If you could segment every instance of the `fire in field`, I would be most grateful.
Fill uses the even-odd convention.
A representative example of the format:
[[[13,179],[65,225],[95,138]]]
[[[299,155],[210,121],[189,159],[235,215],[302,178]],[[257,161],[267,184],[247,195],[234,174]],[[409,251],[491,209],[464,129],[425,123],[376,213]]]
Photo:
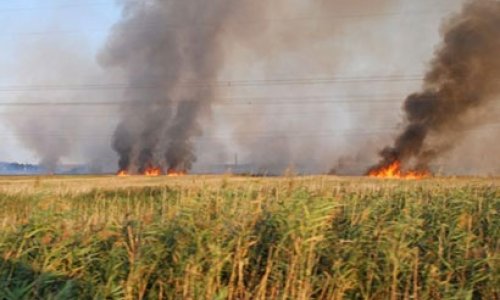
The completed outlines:
[[[496,37],[500,36],[500,4],[495,1],[472,1],[465,6],[460,14],[452,18],[445,24],[442,44],[438,50],[424,79],[422,91],[409,95],[404,103],[405,123],[403,131],[396,139],[393,146],[384,148],[380,154],[382,159],[379,164],[371,168],[368,174],[372,176],[393,177],[422,177],[429,173],[429,166],[431,162],[453,148],[463,136],[462,129],[477,126],[478,120],[470,121],[465,119],[468,113],[498,99],[494,96],[500,94],[500,58],[498,54],[500,40]],[[417,170],[404,173],[400,170],[402,164]]]
[[[0,299],[399,299],[499,299],[500,221],[500,0],[417,1],[411,0],[273,0],[128,0],[37,4],[30,0],[0,2],[1,45],[0,68],[0,229]]]
[[[391,165],[381,167],[371,170],[368,174],[368,176],[378,178],[401,179],[420,179],[425,178],[431,175],[428,171],[401,171],[401,162],[397,160],[390,164]]]
[[[130,73],[130,86],[139,85],[143,82],[155,82],[162,91],[141,90],[130,94],[130,100],[124,104],[124,116],[115,131],[113,146],[119,157],[119,173],[151,175],[185,174],[191,169],[197,158],[193,139],[203,133],[201,124],[203,117],[211,111],[218,89],[210,84],[188,90],[178,89],[185,83],[176,79],[188,71],[193,76],[201,76],[196,81],[202,82],[207,75],[216,75],[223,66],[220,58],[223,52],[218,41],[224,38],[223,24],[232,24],[232,15],[249,8],[242,4],[219,2],[228,9],[208,11],[205,17],[214,25],[207,28],[186,28],[183,36],[166,28],[163,40],[127,29],[137,23],[147,20],[161,24],[169,21],[168,15],[179,11],[169,5],[153,2],[148,8],[132,3],[125,18],[115,26],[103,55],[105,64],[121,68]],[[381,161],[368,169],[367,175],[375,177],[416,179],[432,176],[431,163],[451,151],[465,136],[464,130],[470,130],[482,123],[477,120],[471,120],[470,114],[498,100],[500,71],[499,6],[496,1],[468,1],[459,13],[446,21],[442,27],[442,39],[426,73],[421,91],[410,94],[404,103],[403,129],[395,139],[393,145],[385,147],[380,153]],[[188,13],[197,14],[196,8],[194,4],[175,4],[180,8],[189,7]],[[184,47],[189,50],[181,55],[175,47]],[[175,46],[164,48],[163,44],[172,41]],[[130,59],[136,52],[149,54],[136,56]],[[126,45],[138,45],[133,48]]]

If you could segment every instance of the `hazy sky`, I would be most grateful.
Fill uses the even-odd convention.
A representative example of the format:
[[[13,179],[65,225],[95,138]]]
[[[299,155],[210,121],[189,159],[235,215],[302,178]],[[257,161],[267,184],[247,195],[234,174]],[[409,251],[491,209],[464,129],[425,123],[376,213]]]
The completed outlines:
[[[21,64],[25,69],[27,63],[22,62],[30,59],[24,52],[21,56],[18,51],[28,51],[32,48],[36,48],[43,44],[54,44],[61,43],[65,46],[79,48],[82,52],[87,54],[89,61],[93,61],[96,52],[100,49],[108,34],[110,27],[119,19],[120,11],[114,0],[0,0],[0,85],[31,85],[29,76],[20,76],[16,74]],[[4,111],[4,107],[0,107],[0,161],[38,162],[39,157],[19,143],[6,119],[12,117],[12,113]],[[48,94],[43,95],[28,93],[24,92],[0,92],[0,102],[17,102],[20,95],[38,97],[43,96],[44,100],[52,97]],[[48,76],[51,72],[50,62],[45,62],[39,69],[43,67]],[[52,57],[57,57],[57,52]],[[38,79],[36,84],[41,84]]]
[[[274,0],[290,3],[286,11],[277,11],[262,17],[269,20],[269,28],[262,36],[267,52],[239,43],[225,45],[226,50],[224,67],[216,79],[224,81],[348,77],[417,77],[422,75],[440,39],[440,25],[445,17],[460,9],[462,0],[355,0],[351,1],[313,0],[330,8],[324,11],[308,11],[312,0]],[[405,95],[418,89],[420,85],[418,80],[399,82],[376,82],[317,84],[312,85],[239,87],[222,88],[219,95],[223,98],[237,99],[247,97],[275,98],[284,101],[291,97],[309,99],[308,105],[264,105],[255,101],[248,105],[216,106],[211,120],[205,129],[205,135],[223,137],[209,145],[219,147],[221,151],[199,151],[199,164],[231,162],[236,153],[242,162],[251,162],[258,154],[262,158],[265,153],[254,153],[255,145],[267,142],[239,137],[226,138],[234,132],[274,132],[293,133],[287,141],[288,149],[296,149],[287,153],[280,153],[292,160],[306,153],[317,158],[311,165],[331,165],[340,158],[351,155],[372,142],[380,147],[390,141],[401,118],[400,107]],[[102,75],[95,56],[102,49],[110,28],[120,17],[120,8],[114,0],[0,0],[0,86],[6,87],[51,84],[86,84],[118,81]],[[87,118],[88,125],[75,129],[71,117],[75,110],[71,111],[58,130],[76,133],[83,145],[86,138],[93,141],[88,146],[107,159],[114,159],[108,135],[112,135],[117,116],[109,112],[87,111],[76,111],[79,118]],[[36,162],[41,159],[33,149],[27,149],[27,142],[20,142],[11,126],[13,118],[23,115],[23,108],[14,111],[0,106],[0,161]],[[0,90],[0,102],[72,100],[70,101],[115,100],[121,95],[95,91],[77,94],[19,90],[11,91]],[[86,162],[89,151],[85,146],[61,151],[64,162]],[[302,34],[314,36],[318,31],[330,33],[301,44],[291,43],[288,53],[273,53],[273,48],[280,49],[296,35]],[[314,145],[308,145],[310,140],[299,138],[310,133],[322,133],[332,131],[343,133],[337,137],[331,136],[314,140]],[[355,99],[354,103],[332,105],[316,103],[330,95],[336,99]],[[362,132],[366,129],[383,132],[377,136],[362,137],[350,134]],[[374,99],[386,100],[390,96],[391,102],[378,105],[369,105],[359,100]],[[29,118],[39,118],[28,113],[24,117],[29,125]],[[325,19],[337,18],[324,28]],[[43,140],[44,129],[38,127],[38,133]],[[45,118],[51,118],[49,108]],[[293,32],[285,31],[288,25]],[[373,160],[377,151],[373,150]]]

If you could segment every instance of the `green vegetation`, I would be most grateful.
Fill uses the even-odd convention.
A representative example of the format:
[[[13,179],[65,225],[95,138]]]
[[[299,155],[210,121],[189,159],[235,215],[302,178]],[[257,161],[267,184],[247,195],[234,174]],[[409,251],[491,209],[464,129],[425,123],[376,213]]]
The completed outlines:
[[[43,179],[24,180],[25,188],[16,190],[16,181],[0,184],[0,299],[500,299],[500,273],[500,189],[495,180],[458,180],[434,179],[419,181],[383,181],[360,179],[312,178],[246,179],[229,177],[196,178],[188,177],[181,179],[142,179],[143,186],[134,179],[100,179],[82,178],[79,184],[65,185],[64,180],[47,182]]]

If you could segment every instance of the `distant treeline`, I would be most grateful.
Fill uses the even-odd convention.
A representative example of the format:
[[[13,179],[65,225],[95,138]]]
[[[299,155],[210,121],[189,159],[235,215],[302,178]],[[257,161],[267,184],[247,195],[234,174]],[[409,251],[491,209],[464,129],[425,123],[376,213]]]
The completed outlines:
[[[47,169],[42,166],[33,164],[25,164],[14,162],[0,162],[0,175],[31,175],[52,173],[61,174],[83,174],[90,173],[89,167],[83,165],[63,166],[58,167],[55,171],[51,171]]]

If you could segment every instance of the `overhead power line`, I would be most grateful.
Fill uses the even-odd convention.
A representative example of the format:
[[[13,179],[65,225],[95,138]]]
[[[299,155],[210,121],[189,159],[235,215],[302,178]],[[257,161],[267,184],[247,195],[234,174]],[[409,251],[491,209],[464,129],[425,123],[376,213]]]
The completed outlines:
[[[246,112],[242,113],[224,112],[214,112],[214,115],[219,115],[225,117],[244,117],[246,116],[255,118],[256,117],[286,117],[295,116],[299,117],[306,116],[308,117],[313,116],[330,116],[332,117],[341,115],[343,116],[347,116],[370,113],[381,113],[395,115],[402,113],[399,111],[389,111],[380,109],[374,111],[371,107],[363,110],[352,110],[329,112],[322,111],[314,112],[276,112],[272,113],[266,112]],[[58,119],[65,118],[108,118],[116,116],[109,113],[93,114],[79,114],[60,112],[50,114],[44,113],[41,114],[37,112],[31,113],[27,112],[23,112],[23,116],[30,116],[38,118],[45,117],[49,117]],[[0,112],[0,116],[19,116],[19,113],[4,113]]]
[[[394,133],[396,130],[390,131],[379,131],[348,133],[326,133],[304,134],[293,134],[291,135],[286,133],[278,134],[269,134],[265,135],[251,134],[239,134],[231,136],[206,136],[198,139],[202,141],[225,140],[229,140],[241,137],[250,138],[271,138],[275,139],[284,138],[319,138],[317,137],[326,138],[332,138],[342,136],[354,136],[377,135],[385,133]],[[42,134],[43,138],[63,139],[74,140],[108,140],[112,139],[112,135],[105,136],[101,135],[80,135],[46,134]],[[0,135],[1,138],[13,138],[35,136],[40,136],[40,134],[22,134],[20,135]]]
[[[405,97],[409,94],[406,93],[382,94],[367,93],[369,94],[352,94],[345,94],[307,95],[296,95],[292,96],[288,95],[279,95],[257,96],[251,96],[217,97],[213,100],[218,101],[241,101],[245,102],[250,100],[257,101],[282,100],[283,101],[293,100],[314,99],[318,100],[327,99],[341,99],[348,100],[355,99],[364,100],[387,99],[400,99]],[[22,100],[30,102],[40,102],[42,103],[49,102],[46,98],[30,97],[23,97]],[[0,99],[16,99],[12,102],[16,102],[20,98],[12,98],[12,96],[8,96],[6,97],[0,97]],[[141,101],[142,99],[131,99],[128,101]],[[189,100],[182,100],[185,101],[191,101]],[[164,103],[163,99],[158,99],[163,101]],[[5,103],[11,103],[10,101]]]
[[[170,80],[172,82],[177,82],[179,86],[194,87],[236,87],[259,86],[301,85],[308,85],[338,83],[378,82],[390,82],[419,81],[423,80],[423,76],[407,76],[399,75],[399,76],[345,77],[302,78],[278,79],[231,80],[184,81]],[[164,89],[164,84],[141,84],[113,83],[105,84],[92,84],[70,85],[8,85],[0,86],[0,92],[18,92],[41,91],[82,91],[105,90],[119,90]],[[169,83],[169,80],[164,81]]]
[[[448,10],[444,11],[412,11],[392,12],[370,13],[346,14],[337,14],[318,16],[306,16],[287,18],[271,18],[247,20],[240,20],[234,23],[239,25],[250,24],[275,23],[326,21],[352,19],[367,19],[385,17],[394,17],[432,15],[437,15],[445,13],[452,13]],[[107,27],[105,28],[95,28],[83,30],[54,30],[42,31],[20,32],[7,32],[2,34],[1,36],[31,36],[54,35],[69,35],[95,33],[108,33],[111,29]],[[161,30],[175,31],[190,28],[203,27],[219,25],[214,23],[204,22],[195,22],[197,23],[181,24],[169,24],[165,27],[161,28]],[[157,28],[151,24],[144,23],[137,26],[128,28],[129,31],[148,31]],[[27,8],[23,9],[12,9],[13,12],[25,10],[36,10],[36,8]],[[82,6],[73,6],[66,6],[63,8],[78,8]]]
[[[110,6],[110,5],[115,6],[114,2],[109,0],[104,1],[97,1],[78,3],[69,4],[65,4],[46,6],[21,7],[0,8],[0,14],[9,13],[16,13],[26,11],[54,10],[65,9],[82,8],[87,7]]]
[[[396,133],[402,128],[394,127],[385,127],[373,128],[372,126],[371,130],[365,130],[361,128],[353,129],[342,129],[321,131],[317,130],[315,131],[293,132],[294,133],[286,132],[261,131],[249,132],[240,132],[229,135],[208,135],[197,138],[197,140],[205,141],[224,139],[232,139],[241,137],[252,138],[272,138],[276,139],[283,138],[309,138],[326,137],[353,136],[376,135],[387,133]],[[28,132],[17,134],[0,134],[1,138],[10,137],[37,136],[41,135],[45,138],[64,138],[77,140],[82,139],[103,139],[110,140],[114,135],[104,134],[69,134],[66,132],[53,132]],[[485,123],[480,126],[474,128],[458,130],[455,132],[470,132],[488,129],[500,129],[500,123],[497,122],[493,123]]]
[[[255,102],[251,101],[243,102],[215,102],[210,104],[215,106],[236,105],[297,105],[320,104],[333,104],[346,103],[365,104],[388,103],[403,101],[403,99],[390,99],[386,100],[375,100],[371,101],[367,100],[361,101],[354,100],[350,101],[349,100],[331,101],[311,101],[289,102],[282,101],[278,102]],[[123,105],[132,106],[139,106],[150,105],[154,106],[165,105],[169,105],[172,103],[183,103],[182,102],[174,102],[158,104],[142,103],[104,102],[35,102],[1,103],[0,106],[44,106],[48,107],[53,106],[119,106]],[[193,101],[184,101],[188,103]]]
[[[452,12],[448,9],[444,10],[430,10],[408,11],[392,11],[378,12],[356,13],[350,13],[315,16],[299,16],[291,18],[266,18],[258,20],[244,20],[241,22],[255,22],[278,21],[316,20],[319,19],[346,18],[348,19],[353,18],[374,18],[392,16],[401,16],[424,15],[432,15]],[[68,9],[87,7],[112,6],[116,6],[115,2],[110,0],[106,0],[102,1],[94,1],[65,4],[42,6],[20,7],[0,7],[0,13],[13,13],[25,11],[51,10]],[[207,25],[207,22],[199,22],[200,25]],[[11,2],[11,0],[7,0],[6,2]]]
[[[210,104],[213,106],[235,106],[239,105],[241,106],[252,105],[275,106],[300,105],[321,104],[382,104],[402,102],[404,98],[398,99],[367,100],[352,99],[354,100],[328,100],[296,101],[273,101],[275,102],[267,101],[268,102],[260,101],[253,101],[249,100],[245,102],[240,101],[238,102],[219,102],[215,101]],[[89,107],[93,106],[97,107],[102,106],[108,106],[112,107],[119,106],[141,106],[150,105],[154,106],[167,105],[182,103],[183,101],[178,102],[153,103],[119,102],[11,102],[7,103],[7,102],[0,103],[0,106],[11,107],[51,107],[78,106]],[[189,103],[193,101],[185,101]],[[307,100],[307,97],[302,98]]]
[[[366,96],[359,95],[345,96],[339,95],[317,96],[296,96],[292,97],[282,96],[258,97],[210,98],[210,106],[230,106],[263,105],[276,106],[322,104],[346,104],[350,105],[357,104],[376,104],[403,103],[408,94],[389,96],[380,95]],[[49,101],[42,99],[31,100],[29,101],[14,99],[8,101],[0,101],[0,107],[74,107],[97,107],[101,106],[116,107],[153,106],[157,107],[161,106],[178,105],[185,102],[204,103],[198,99],[190,100],[166,100],[141,102],[142,99],[127,101],[90,101],[86,102],[78,101]]]

